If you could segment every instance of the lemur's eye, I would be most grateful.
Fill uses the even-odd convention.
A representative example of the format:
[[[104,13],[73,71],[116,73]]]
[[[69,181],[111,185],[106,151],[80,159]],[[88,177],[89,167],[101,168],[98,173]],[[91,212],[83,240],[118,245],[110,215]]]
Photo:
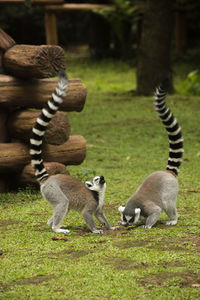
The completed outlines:
[[[94,179],[95,182],[99,181],[99,178],[98,177]]]

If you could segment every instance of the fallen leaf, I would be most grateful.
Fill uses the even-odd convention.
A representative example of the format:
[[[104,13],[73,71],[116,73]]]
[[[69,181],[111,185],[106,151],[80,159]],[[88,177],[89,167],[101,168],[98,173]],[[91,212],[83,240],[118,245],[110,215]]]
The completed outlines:
[[[55,236],[53,237],[52,238],[53,241],[57,240],[61,240],[68,241],[68,239],[64,237]]]

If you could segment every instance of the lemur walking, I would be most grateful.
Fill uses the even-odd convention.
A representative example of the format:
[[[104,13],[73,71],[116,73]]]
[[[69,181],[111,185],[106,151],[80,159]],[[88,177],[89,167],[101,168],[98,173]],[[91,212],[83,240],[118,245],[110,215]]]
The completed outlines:
[[[93,215],[95,215],[97,219],[109,229],[115,229],[118,227],[111,227],[104,214],[104,196],[106,188],[106,183],[103,176],[95,176],[92,181],[88,181],[84,184],[69,175],[59,174],[50,176],[44,166],[42,156],[42,143],[44,134],[49,123],[63,101],[67,91],[68,85],[68,80],[64,71],[60,71],[57,86],[51,97],[48,101],[46,107],[42,109],[41,115],[37,119],[36,123],[32,130],[32,135],[30,141],[30,148],[31,162],[35,170],[35,174],[40,184],[41,195],[51,204],[54,210],[52,217],[49,219],[47,224],[51,227],[54,232],[69,233],[68,229],[62,229],[62,227],[66,228],[67,227],[60,224],[70,209],[76,210],[82,213],[84,219],[88,227],[93,233],[102,234],[103,230],[98,230],[93,219]]]
[[[151,228],[158,220],[163,209],[169,218],[169,220],[163,223],[167,225],[175,225],[178,220],[176,205],[176,200],[178,192],[178,182],[177,177],[182,159],[183,149],[183,140],[180,127],[176,119],[166,105],[166,95],[171,80],[168,78],[161,82],[160,86],[156,90],[154,98],[154,105],[157,112],[168,133],[169,144],[170,148],[169,153],[168,163],[165,171],[157,171],[148,176],[126,204],[125,207],[121,206],[117,209],[121,212],[122,221],[119,222],[120,225],[128,226],[129,225],[136,224],[144,220],[146,224],[142,227]]]

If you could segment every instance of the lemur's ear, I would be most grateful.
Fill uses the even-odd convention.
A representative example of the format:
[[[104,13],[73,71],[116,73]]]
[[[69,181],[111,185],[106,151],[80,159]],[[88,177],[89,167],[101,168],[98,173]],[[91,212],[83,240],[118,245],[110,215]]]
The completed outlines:
[[[123,212],[125,208],[125,206],[120,206],[118,209],[119,212],[123,213]]]
[[[135,212],[136,215],[140,214],[141,210],[140,208],[136,208],[135,211]]]
[[[134,222],[135,224],[139,221],[141,210],[140,208],[136,208],[135,211],[135,217]]]
[[[89,190],[93,185],[90,181],[86,181],[85,184],[85,185]]]

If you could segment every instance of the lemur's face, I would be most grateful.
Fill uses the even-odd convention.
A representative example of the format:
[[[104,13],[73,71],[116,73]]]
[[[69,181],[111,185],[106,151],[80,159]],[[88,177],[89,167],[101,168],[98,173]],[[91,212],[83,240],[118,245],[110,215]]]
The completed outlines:
[[[99,192],[103,190],[103,188],[104,190],[106,186],[106,182],[103,176],[96,176],[91,180],[93,181],[86,181],[85,184],[87,188],[93,191]]]
[[[132,224],[136,224],[139,221],[141,209],[139,208],[137,208],[135,209],[133,214],[126,214],[125,211],[125,206],[121,206],[117,209],[121,212],[121,221],[118,222],[119,226],[120,225],[126,226],[124,227],[131,226]]]

